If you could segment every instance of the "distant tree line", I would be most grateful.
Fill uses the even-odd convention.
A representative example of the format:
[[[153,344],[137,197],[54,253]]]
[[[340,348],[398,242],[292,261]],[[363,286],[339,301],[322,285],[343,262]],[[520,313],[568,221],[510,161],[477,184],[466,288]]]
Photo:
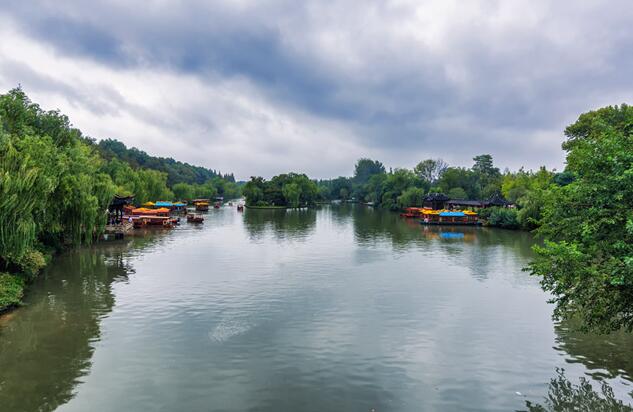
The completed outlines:
[[[233,174],[222,174],[213,170],[177,161],[171,158],[155,157],[135,148],[128,148],[121,142],[109,138],[96,143],[90,139],[87,143],[96,144],[97,150],[106,161],[104,168],[111,177],[117,186],[117,195],[134,195],[136,204],[140,204],[152,200],[189,200],[197,198],[212,198],[218,196],[224,197],[228,199],[239,198],[241,194],[240,187],[235,181]]]
[[[127,148],[124,143],[111,139],[105,139],[95,143],[99,151],[103,158],[107,160],[117,159],[126,163],[135,169],[143,168],[150,169],[162,172],[167,175],[167,185],[170,187],[178,183],[197,184],[203,184],[215,178],[220,178],[226,181],[235,183],[235,179],[232,173],[223,175],[222,173],[214,170],[188,164],[169,158],[157,157],[148,155],[147,153],[136,148]]]
[[[541,168],[535,172],[522,169],[515,172],[507,170],[501,172],[494,164],[492,156],[487,153],[473,157],[473,166],[469,168],[449,166],[443,159],[427,159],[420,162],[412,169],[400,168],[387,171],[381,162],[364,158],[357,161],[353,177],[341,177],[317,182],[320,200],[334,200],[366,202],[392,210],[397,210],[409,207],[421,207],[426,196],[432,193],[443,193],[452,199],[473,200],[486,200],[496,197],[502,198],[512,204],[517,205],[516,209],[491,208],[481,212],[493,225],[503,227],[532,229],[538,226],[541,202],[539,198],[550,185],[565,185],[573,180],[573,175],[568,172],[558,173]]]
[[[253,177],[244,185],[242,193],[245,197],[247,206],[259,206],[298,207],[314,205],[319,200],[317,184],[304,174],[291,173],[275,176],[271,180],[267,181],[261,177]]]

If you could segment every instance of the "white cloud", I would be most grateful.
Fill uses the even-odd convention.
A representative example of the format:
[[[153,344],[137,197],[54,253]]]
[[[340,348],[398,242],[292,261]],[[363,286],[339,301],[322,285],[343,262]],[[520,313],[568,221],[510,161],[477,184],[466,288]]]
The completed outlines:
[[[9,25],[4,24],[0,36],[13,39],[0,45],[0,88],[7,90],[21,83],[26,92],[45,109],[58,108],[69,116],[74,125],[94,138],[115,138],[153,154],[170,157],[236,174],[239,179],[255,174],[270,175],[298,169],[319,177],[324,170],[348,174],[356,158],[364,153],[352,132],[339,122],[319,118],[296,109],[280,107],[270,101],[245,79],[217,79],[213,81],[163,70],[137,69],[116,70],[85,59],[61,57],[50,48],[26,38]]]

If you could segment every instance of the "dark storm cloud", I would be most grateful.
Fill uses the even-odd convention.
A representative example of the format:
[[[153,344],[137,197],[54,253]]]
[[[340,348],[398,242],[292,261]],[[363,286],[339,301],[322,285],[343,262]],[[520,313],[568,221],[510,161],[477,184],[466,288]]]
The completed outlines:
[[[391,159],[417,152],[423,154],[430,144],[440,142],[454,160],[465,161],[478,152],[494,152],[500,163],[516,165],[516,151],[523,151],[522,161],[531,167],[561,159],[557,149],[563,127],[577,115],[598,105],[620,103],[631,94],[633,11],[628,0],[610,2],[608,8],[598,2],[578,3],[535,1],[513,11],[507,3],[491,1],[456,4],[455,9],[441,9],[442,2],[393,3],[340,1],[326,5],[318,1],[231,2],[147,2],[133,8],[126,2],[41,2],[39,6],[10,0],[3,11],[36,41],[52,46],[59,55],[85,57],[119,70],[153,68],[194,76],[204,81],[241,78],[252,84],[277,106],[304,111],[314,116],[342,122],[357,135],[361,145],[386,152]],[[529,152],[534,134],[550,132],[555,143],[547,153]],[[213,124],[198,112],[191,115],[197,122]]]
[[[86,56],[113,66],[133,66],[137,65],[164,66],[176,71],[204,76],[243,76],[256,83],[274,97],[299,105],[319,114],[335,117],[380,122],[380,117],[385,115],[397,123],[412,115],[425,116],[426,111],[445,100],[446,89],[436,83],[441,80],[434,74],[432,65],[421,64],[416,67],[390,67],[386,78],[380,72],[384,67],[370,65],[364,68],[375,77],[369,83],[342,76],[318,60],[309,50],[301,56],[286,48],[276,21],[280,16],[299,21],[306,18],[304,7],[294,2],[274,2],[274,6],[238,12],[220,3],[210,6],[188,2],[175,11],[171,8],[147,13],[143,10],[133,13],[106,2],[86,4],[78,3],[73,7],[34,7],[15,1],[8,10],[30,35],[53,46],[61,54]],[[340,91],[347,89],[358,89],[358,94],[373,94],[392,102],[407,102],[405,106],[389,112],[336,98]]]

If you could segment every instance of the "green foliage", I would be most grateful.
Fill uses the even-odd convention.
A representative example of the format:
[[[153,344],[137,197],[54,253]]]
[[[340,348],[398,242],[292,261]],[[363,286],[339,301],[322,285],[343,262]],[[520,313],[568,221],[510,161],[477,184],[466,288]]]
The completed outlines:
[[[141,204],[148,201],[165,200],[172,200],[174,196],[173,192],[167,187],[167,176],[165,173],[149,169],[134,169],[127,163],[117,159],[113,159],[103,167],[103,171],[109,175],[116,186],[116,194],[124,196],[134,195],[136,204]]]
[[[467,199],[481,199],[481,189],[477,174],[473,171],[469,169],[458,167],[448,167],[440,177],[437,182],[437,185],[440,189],[440,193],[448,193],[451,189],[459,187],[463,189],[467,194]]]
[[[294,207],[298,207],[300,203],[299,204],[300,199],[301,191],[300,187],[295,183],[287,183],[282,188],[282,192],[286,201],[289,206]]]
[[[542,213],[542,207],[553,183],[554,174],[542,167],[536,172],[526,171],[522,168],[517,173],[506,173],[502,179],[501,192],[506,199],[518,206],[518,219],[522,228],[532,230],[539,226]]]
[[[487,224],[491,226],[509,229],[516,229],[520,227],[516,209],[505,208],[501,207],[489,207],[491,208],[482,209],[479,213],[481,218],[487,219]]]
[[[296,207],[313,205],[319,198],[319,190],[316,183],[308,178],[305,174],[288,173],[275,176],[269,182],[261,177],[251,177],[251,180],[245,184],[242,192],[246,199],[247,206],[273,206]]]
[[[564,186],[553,185],[543,199],[541,226],[537,231],[545,240],[544,246],[536,248],[537,257],[530,265],[531,272],[541,277],[544,289],[552,293],[556,304],[555,317],[561,319],[579,318],[583,328],[606,332],[620,328],[633,329],[633,208],[633,107],[622,105],[598,110],[581,115],[577,122],[565,129],[568,139],[562,146],[567,152],[567,170],[575,177],[574,181]]]
[[[31,249],[22,254],[15,262],[19,268],[21,273],[31,278],[38,274],[40,270],[46,267],[47,261],[43,253],[37,250]]]
[[[415,174],[409,169],[397,169],[388,174],[382,185],[382,192],[381,203],[383,207],[393,210],[399,209],[398,202],[398,198],[402,195],[405,190],[412,187],[416,187],[422,183]]]
[[[353,178],[341,177],[329,180],[322,180],[318,182],[319,192],[322,200],[334,200],[336,199],[347,200],[353,192],[354,186],[352,182]],[[376,175],[371,175],[370,180]],[[359,185],[355,186],[359,188]]]
[[[426,182],[430,185],[435,184],[448,168],[448,164],[441,159],[427,159],[417,164],[414,168],[414,173],[422,180]]]
[[[357,161],[355,166],[354,177],[354,182],[359,185],[365,185],[373,175],[381,174],[385,174],[385,167],[381,162],[373,160],[366,158],[362,158]]]
[[[24,281],[21,277],[8,274],[9,273],[0,273],[0,311],[13,306],[19,305],[23,296]]]
[[[246,204],[247,206],[263,205],[260,203],[264,202],[264,194],[265,180],[261,177],[251,177],[251,180],[246,183],[243,188],[242,192],[245,198]]]
[[[222,196],[226,199],[236,199],[242,196],[241,189],[234,181],[228,180],[225,178],[216,177],[205,183],[208,185],[212,185],[215,190],[218,196]]]
[[[196,198],[194,186],[186,183],[176,183],[172,188],[174,195],[175,199],[182,200],[190,200]]]
[[[134,169],[142,168],[155,170],[166,174],[167,178],[167,183],[170,187],[178,183],[198,184],[202,184],[217,177],[227,181],[235,183],[235,180],[232,174],[223,175],[219,172],[177,161],[171,158],[155,157],[135,148],[127,148],[123,143],[116,140],[106,139],[98,143],[98,149],[102,156],[107,160],[117,159],[128,164]]]
[[[56,111],[45,112],[29,100],[22,90],[15,89],[0,97],[0,148],[3,154],[0,158],[0,238],[0,263],[15,270],[34,271],[39,265],[34,250],[43,245],[58,247],[90,242],[102,231],[105,224],[105,210],[116,189],[107,176],[100,171],[102,161],[79,131],[71,127],[67,118]]]
[[[425,189],[414,187],[409,187],[403,191],[401,195],[397,199],[398,205],[400,208],[413,207],[419,207],[423,206],[424,199],[426,195]]]
[[[466,192],[463,188],[459,187],[454,187],[448,191],[447,196],[452,199],[467,199],[468,196]]]

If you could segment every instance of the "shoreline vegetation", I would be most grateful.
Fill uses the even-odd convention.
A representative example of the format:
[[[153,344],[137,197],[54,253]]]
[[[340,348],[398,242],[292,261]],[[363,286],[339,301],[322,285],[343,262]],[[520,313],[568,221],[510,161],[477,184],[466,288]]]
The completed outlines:
[[[127,148],[123,143],[110,139],[97,142],[72,126],[68,118],[58,111],[45,111],[31,101],[21,89],[17,87],[0,97],[0,312],[19,306],[26,285],[32,281],[57,252],[80,245],[93,243],[104,232],[108,218],[107,209],[114,196],[134,196],[135,205],[158,199],[183,199],[224,197],[229,198],[241,197],[240,189],[232,174],[223,174],[214,170],[194,166],[168,158],[153,157],[135,148]]]
[[[425,159],[412,168],[387,169],[380,161],[364,158],[356,163],[353,176],[316,181],[301,173],[280,174],[268,180],[255,176],[241,186],[231,175],[166,158],[154,157],[115,140],[96,141],[71,126],[69,119],[58,111],[44,111],[18,88],[0,96],[0,296],[0,310],[19,305],[25,287],[58,251],[95,241],[103,232],[107,218],[107,209],[114,196],[133,196],[136,205],[155,199],[233,198],[244,196],[247,207],[253,209],[279,209],[308,207],[335,201],[358,203],[393,211],[421,206],[429,194],[442,194],[452,199],[475,200],[502,199],[516,207],[492,207],[479,210],[480,216],[492,226],[533,231],[543,240],[542,246],[535,247],[536,257],[526,270],[540,278],[543,289],[552,293],[556,319],[580,319],[581,328],[603,332],[633,329],[633,108],[627,105],[611,106],[580,115],[577,121],[565,129],[566,140],[562,147],[567,154],[565,170],[499,170],[490,154],[476,155],[470,168],[449,165],[441,159]]]

